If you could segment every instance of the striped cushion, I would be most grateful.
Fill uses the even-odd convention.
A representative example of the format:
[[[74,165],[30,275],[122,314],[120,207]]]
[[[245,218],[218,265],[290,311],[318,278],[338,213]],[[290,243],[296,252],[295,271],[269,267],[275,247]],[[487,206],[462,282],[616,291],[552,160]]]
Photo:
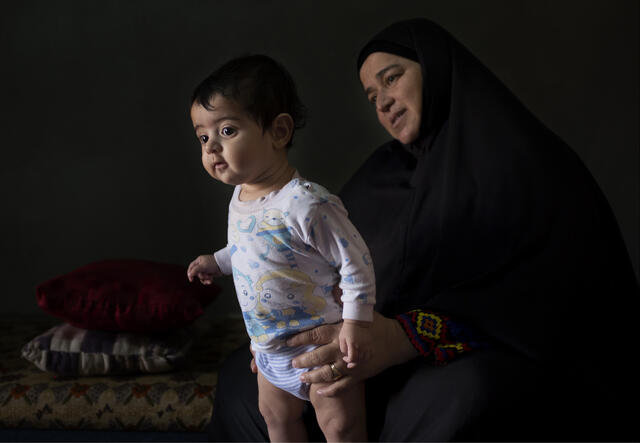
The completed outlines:
[[[82,329],[66,324],[61,324],[36,337],[25,345],[22,350],[22,356],[43,370],[63,375],[91,375],[162,372],[171,370],[183,360],[193,341],[192,331],[186,328],[165,333],[147,334],[123,333]]]

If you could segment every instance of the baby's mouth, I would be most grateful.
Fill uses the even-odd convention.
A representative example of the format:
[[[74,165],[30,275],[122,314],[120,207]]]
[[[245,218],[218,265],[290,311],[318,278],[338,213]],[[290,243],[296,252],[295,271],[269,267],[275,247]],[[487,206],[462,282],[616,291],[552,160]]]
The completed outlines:
[[[223,169],[227,167],[227,163],[223,161],[217,161],[219,162],[215,162],[213,166],[215,170],[219,169]]]

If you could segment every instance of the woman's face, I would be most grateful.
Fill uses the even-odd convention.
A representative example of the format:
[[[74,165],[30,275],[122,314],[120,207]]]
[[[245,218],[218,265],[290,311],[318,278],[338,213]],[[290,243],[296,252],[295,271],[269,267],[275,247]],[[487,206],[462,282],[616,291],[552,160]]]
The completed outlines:
[[[420,64],[403,57],[383,52],[374,52],[367,57],[360,70],[360,79],[368,99],[375,107],[378,119],[380,123],[392,137],[404,144],[412,143],[419,136],[422,107],[422,74]]]

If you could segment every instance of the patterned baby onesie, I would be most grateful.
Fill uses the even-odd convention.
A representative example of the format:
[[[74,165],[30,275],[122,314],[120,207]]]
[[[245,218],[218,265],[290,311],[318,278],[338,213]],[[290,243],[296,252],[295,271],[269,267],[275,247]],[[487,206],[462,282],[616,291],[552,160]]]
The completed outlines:
[[[240,186],[236,186],[229,206],[228,245],[214,254],[222,273],[233,274],[236,291],[258,367],[267,380],[303,399],[308,399],[308,387],[300,384],[298,380],[301,371],[290,366],[291,357],[313,348],[288,348],[285,343],[286,338],[301,331],[325,324],[338,322],[341,318],[372,321],[375,301],[375,280],[373,267],[367,246],[347,216],[347,212],[339,198],[317,184],[304,180],[296,174],[293,179],[281,189],[254,201],[239,201]],[[342,290],[342,307],[333,299],[332,290],[337,283]]]

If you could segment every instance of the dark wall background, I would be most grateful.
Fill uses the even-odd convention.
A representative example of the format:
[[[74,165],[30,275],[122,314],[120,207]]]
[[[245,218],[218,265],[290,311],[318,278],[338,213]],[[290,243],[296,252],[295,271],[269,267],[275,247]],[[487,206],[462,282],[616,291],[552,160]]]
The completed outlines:
[[[189,97],[193,87],[218,64],[241,53],[266,53],[283,62],[297,80],[301,97],[311,111],[308,126],[300,133],[290,158],[303,174],[336,192],[363,160],[386,139],[360,89],[353,63],[360,46],[377,30],[397,19],[424,16],[441,23],[499,76],[526,105],[578,152],[605,192],[615,212],[636,269],[639,274],[638,15],[638,1],[459,0],[455,1],[254,1],[232,0],[202,1],[31,1],[3,2],[0,33],[1,150],[0,173],[0,246],[0,310],[20,314],[37,313],[33,287],[39,282],[97,259],[127,257],[188,264],[193,257],[220,247],[225,241],[226,210],[231,188],[211,180],[200,165],[198,146],[188,117]],[[229,294],[211,309],[222,313],[235,306],[235,296]]]

